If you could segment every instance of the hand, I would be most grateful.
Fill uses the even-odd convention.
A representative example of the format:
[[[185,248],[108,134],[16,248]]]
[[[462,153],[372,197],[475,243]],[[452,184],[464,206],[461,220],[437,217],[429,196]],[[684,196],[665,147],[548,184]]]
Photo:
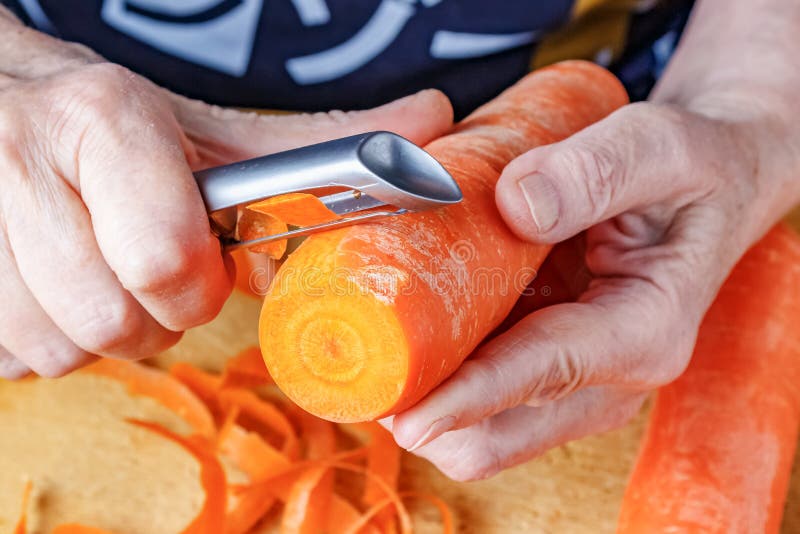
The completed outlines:
[[[781,130],[775,120],[758,123],[723,114],[717,106],[707,115],[679,106],[644,103],[631,105],[562,142],[532,150],[506,166],[496,190],[497,205],[512,230],[525,240],[553,244],[578,235],[566,245],[576,258],[576,245],[584,248],[586,284],[572,275],[581,270],[581,262],[573,262],[567,278],[580,293],[576,301],[541,307],[483,346],[448,380],[416,406],[394,418],[392,429],[399,444],[432,461],[447,475],[458,480],[482,478],[529,459],[567,441],[620,426],[637,412],[648,392],[678,377],[689,361],[699,324],[725,277],[746,248],[772,225],[797,197],[796,188],[781,187],[800,162],[797,129],[781,136],[782,143],[771,142]],[[564,258],[564,246],[556,251]]]
[[[222,109],[176,96],[119,66],[107,63],[84,47],[59,41],[21,26],[0,8],[0,115],[0,361],[0,377],[17,378],[31,371],[46,376],[59,376],[97,356],[128,358],[147,357],[178,341],[181,331],[214,318],[230,291],[233,264],[210,231],[208,217],[190,171],[365,131],[388,128],[421,144],[440,135],[451,126],[452,112],[444,95],[434,91],[423,92],[370,111],[306,115],[265,116]]]

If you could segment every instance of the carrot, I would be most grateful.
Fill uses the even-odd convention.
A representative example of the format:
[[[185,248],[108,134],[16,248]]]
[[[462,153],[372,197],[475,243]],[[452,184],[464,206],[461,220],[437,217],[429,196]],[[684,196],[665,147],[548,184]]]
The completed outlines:
[[[132,362],[108,359],[102,359],[83,369],[84,371],[118,380],[126,384],[131,393],[150,397],[155,399],[180,416],[192,427],[195,432],[205,437],[212,437],[216,431],[213,419],[206,406],[198,399],[192,393],[187,387],[169,375],[159,370],[151,368]]]
[[[218,458],[208,450],[207,443],[196,439],[182,437],[155,423],[131,419],[128,422],[162,436],[178,444],[197,459],[201,468],[201,480],[206,496],[205,502],[199,514],[180,534],[209,534],[220,533],[224,531],[227,494],[226,477]]]
[[[328,466],[322,465],[308,468],[299,475],[292,486],[284,507],[281,525],[281,534],[312,534],[324,531],[324,527],[333,489],[333,474]]]
[[[268,235],[275,235],[287,232],[288,228],[287,224],[283,221],[271,215],[257,212],[248,209],[244,209],[238,221],[237,226],[238,236],[241,241],[246,241]],[[280,259],[286,252],[287,240],[280,240],[251,246],[249,249],[252,252],[262,253],[274,259]]]
[[[219,408],[217,404],[217,395],[222,383],[222,379],[218,376],[212,374],[197,368],[185,362],[177,362],[169,370],[170,375],[183,384],[195,395],[203,402],[214,415],[219,416]]]
[[[225,412],[235,406],[243,416],[247,416],[259,429],[263,435],[276,434],[283,440],[282,452],[290,458],[296,458],[299,454],[299,442],[295,430],[285,414],[274,405],[261,399],[253,392],[247,389],[222,389],[219,394],[219,404]]]
[[[462,203],[444,209],[410,214],[377,223],[353,226],[311,236],[282,264],[265,299],[260,320],[260,344],[268,370],[279,387],[298,405],[319,417],[342,422],[371,420],[407,409],[450,375],[479,343],[506,316],[548,252],[549,247],[524,243],[507,228],[495,206],[493,190],[501,170],[515,157],[537,146],[560,140],[607,115],[628,101],[624,89],[610,73],[592,64],[574,60],[534,72],[468,117],[450,134],[425,147],[456,179],[465,195]]]
[[[450,534],[454,532],[454,522],[452,513],[446,503],[440,498],[434,495],[415,492],[401,492],[397,495],[404,500],[414,498],[427,501],[434,505],[438,510],[442,519],[443,534]],[[351,523],[349,528],[346,532],[349,534],[357,534],[373,518],[394,502],[393,499],[388,497],[378,501],[362,514],[358,520]]]
[[[400,471],[400,450],[397,446],[391,433],[376,423],[362,423],[359,427],[368,433],[370,437],[367,455],[367,468],[391,488],[397,488]],[[376,482],[369,478],[366,481],[362,499],[365,506],[370,507],[385,499],[385,493]],[[394,531],[394,515],[391,509],[382,510],[378,509],[376,513],[376,520],[383,530],[389,532]]]
[[[79,524],[64,524],[58,526],[52,530],[51,534],[114,534],[106,530]]]
[[[681,378],[660,390],[651,415],[649,425],[623,501],[618,534],[649,532],[713,533],[775,533],[779,531],[800,421],[800,330],[797,323],[800,316],[800,238],[780,224],[750,250],[732,272],[703,321],[692,361]]]
[[[249,205],[246,209],[270,216],[285,223],[297,226],[305,226],[318,224],[340,219],[339,215],[328,209],[317,196],[306,193],[291,193],[265,199]]]
[[[239,387],[254,388],[260,386],[271,384],[272,380],[267,371],[259,347],[249,347],[226,361],[223,372],[222,377],[221,387]]]
[[[25,484],[22,495],[22,500],[20,508],[20,516],[14,529],[13,534],[27,534],[27,526],[28,508],[31,497],[33,486],[32,481],[28,480]]]

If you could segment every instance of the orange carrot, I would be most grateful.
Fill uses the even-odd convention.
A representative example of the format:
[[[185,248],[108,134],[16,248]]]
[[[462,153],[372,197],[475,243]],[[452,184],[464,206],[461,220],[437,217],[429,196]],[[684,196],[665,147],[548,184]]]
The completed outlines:
[[[783,225],[776,227],[748,253],[734,269],[702,323],[693,358],[686,372],[676,381],[660,390],[650,418],[649,426],[622,505],[618,533],[669,532],[714,534],[777,533],[780,527],[800,421],[800,292],[800,238]]]
[[[13,534],[27,534],[27,526],[28,508],[31,497],[33,486],[31,480],[27,480],[23,490],[20,516],[16,525],[13,531]]]
[[[451,374],[480,342],[506,316],[550,248],[526,243],[512,234],[503,221],[494,203],[494,186],[505,164],[529,149],[565,138],[625,104],[628,98],[619,82],[610,73],[588,62],[566,62],[534,72],[465,119],[452,133],[425,147],[456,179],[465,195],[462,203],[444,209],[410,214],[376,223],[348,227],[308,237],[282,265],[265,299],[260,320],[260,345],[271,376],[290,398],[309,412],[330,420],[347,422],[370,420],[407,409]]]
[[[370,437],[367,455],[367,468],[388,486],[397,489],[400,470],[400,450],[396,444],[391,433],[376,423],[363,423],[358,427],[367,432]],[[365,488],[362,500],[365,506],[370,507],[385,499],[385,492],[373,480],[368,478],[365,484]],[[394,514],[392,509],[383,510],[379,509],[376,512],[376,520],[383,530],[389,532],[394,531]]]
[[[220,432],[220,452],[233,460],[237,467],[247,474],[251,481],[273,476],[286,471],[291,465],[290,461],[278,451],[269,446],[259,435],[244,430],[233,425],[228,432]],[[274,489],[265,485],[253,485],[245,488],[239,495],[238,504],[227,514],[226,534],[245,534],[270,510],[275,502]]]
[[[87,367],[82,371],[115,379],[126,384],[131,393],[150,397],[155,399],[180,416],[192,427],[195,432],[205,437],[212,437],[216,431],[213,419],[206,406],[184,385],[169,375],[159,370],[146,367],[138,363],[108,359],[102,359]]]
[[[297,226],[305,226],[319,224],[339,219],[342,217],[327,208],[316,195],[305,193],[291,193],[265,199],[249,205],[246,209],[270,216],[285,223]]]
[[[200,465],[201,482],[205,493],[205,502],[199,514],[180,534],[211,534],[220,533],[224,531],[227,496],[227,487],[225,474],[217,457],[208,450],[207,443],[196,439],[182,437],[155,423],[130,419],[129,423],[143,428],[172,441],[179,445],[196,458]]]
[[[324,531],[324,527],[333,489],[333,474],[328,466],[322,465],[308,468],[301,473],[294,482],[285,504],[281,524],[281,534],[313,534]]]
[[[404,500],[412,498],[428,501],[438,509],[442,519],[442,530],[444,534],[450,534],[454,532],[454,522],[452,513],[446,503],[440,498],[434,495],[415,492],[401,492],[397,495]],[[387,497],[378,501],[359,517],[357,521],[351,522],[349,528],[345,532],[348,534],[358,534],[361,530],[370,520],[390,506],[393,502],[392,498]]]
[[[114,534],[106,530],[79,524],[65,524],[55,527],[50,534]]]
[[[224,412],[234,407],[238,408],[242,416],[246,416],[256,424],[264,435],[275,433],[283,440],[282,451],[290,458],[296,458],[299,454],[299,442],[295,431],[290,421],[276,406],[260,398],[253,392],[248,390],[230,388],[221,390],[219,394],[219,404]]]
[[[184,362],[178,362],[171,367],[169,372],[175,379],[183,384],[207,406],[212,413],[218,415],[219,409],[217,405],[217,397],[222,381],[220,377],[209,373]]]
[[[226,361],[222,377],[221,387],[239,387],[254,388],[272,383],[272,380],[267,371],[259,347],[250,347],[245,349],[232,358]]]
[[[238,236],[241,241],[246,241],[268,235],[275,235],[287,232],[288,228],[287,224],[283,221],[271,215],[263,213],[259,213],[245,208],[238,221],[237,226]],[[287,240],[281,240],[251,246],[249,249],[252,252],[263,253],[274,259],[279,259],[284,255],[287,245]]]

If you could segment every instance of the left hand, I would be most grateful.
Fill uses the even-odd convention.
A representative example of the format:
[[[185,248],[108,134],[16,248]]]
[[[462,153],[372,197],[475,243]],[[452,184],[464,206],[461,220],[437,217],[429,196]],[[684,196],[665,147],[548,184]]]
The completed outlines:
[[[569,440],[621,426],[638,411],[648,392],[676,378],[688,364],[700,321],[728,273],[742,254],[798,199],[786,186],[792,170],[800,168],[800,131],[785,129],[775,115],[763,120],[744,119],[717,106],[705,113],[675,105],[644,103],[630,105],[560,143],[533,149],[506,166],[495,191],[499,210],[513,231],[525,240],[556,244],[580,233],[585,240],[585,261],[590,281],[576,301],[542,307],[478,349],[455,374],[414,407],[395,417],[392,426],[397,443],[428,459],[455,480],[480,479],[527,460]]]

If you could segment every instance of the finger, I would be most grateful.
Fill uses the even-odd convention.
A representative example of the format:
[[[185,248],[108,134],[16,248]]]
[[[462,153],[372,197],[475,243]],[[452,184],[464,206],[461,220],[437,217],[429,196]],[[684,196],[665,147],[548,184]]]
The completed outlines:
[[[181,331],[208,322],[217,315],[232,288],[233,267],[231,259],[223,257],[219,241],[211,232],[207,213],[183,152],[180,130],[165,101],[145,83],[126,71],[105,65],[93,68],[93,89],[79,93],[93,115],[91,127],[80,140],[78,158],[79,168],[68,178],[77,183],[83,200],[90,213],[96,239],[103,256],[123,286],[158,323],[173,331]],[[119,95],[123,90],[127,96],[125,102],[120,102]],[[61,158],[65,166],[67,153]]]
[[[555,243],[566,239],[600,222],[630,210],[642,209],[656,203],[666,202],[671,206],[681,206],[708,193],[714,182],[706,177],[719,175],[716,147],[722,134],[712,122],[701,118],[691,118],[665,107],[656,107],[651,104],[638,104],[622,108],[608,117],[561,142],[531,150],[513,161],[505,169],[496,187],[496,199],[500,212],[513,231],[523,238],[537,242]]]
[[[64,334],[76,345],[88,353],[123,358],[139,358],[151,355],[176,342],[180,336],[161,327],[121,285],[105,261],[95,241],[88,212],[74,190],[39,166],[35,155],[28,152],[34,147],[14,142],[17,154],[0,153],[0,164],[6,173],[5,180],[9,193],[0,196],[0,208],[10,248],[24,283],[44,311]]]
[[[174,108],[179,121],[199,152],[199,165],[209,165],[253,157],[368,131],[383,130],[393,131],[420,145],[424,144],[444,134],[452,127],[453,111],[448,99],[443,93],[435,90],[426,90],[373,109],[361,111],[281,115],[263,115],[210,106],[200,102],[173,95]]]
[[[433,463],[447,476],[459,482],[489,478],[502,470],[522,463],[542,454],[552,448],[585,436],[604,432],[621,427],[639,412],[647,393],[632,393],[621,389],[608,387],[595,387],[583,390],[557,402],[541,407],[520,406],[498,414],[477,425],[447,433],[414,452]]]
[[[10,380],[16,380],[22,378],[30,373],[30,369],[17,359],[7,350],[2,346],[0,346],[0,378]]]
[[[90,354],[77,346],[62,332],[44,311],[28,288],[20,275],[5,236],[0,233],[0,301],[9,305],[0,306],[0,343],[17,362],[8,363],[9,368],[32,370],[39,375],[49,377],[61,376],[87,362]]]
[[[393,428],[398,444],[405,448],[416,449],[447,431],[471,426],[486,418],[525,403],[537,406],[565,397],[585,387],[601,384],[620,384],[633,389],[646,390],[672,379],[681,372],[694,341],[694,330],[685,327],[683,317],[660,289],[641,279],[608,279],[594,285],[580,302],[553,305],[534,312],[503,334],[485,344],[446,381],[415,406],[394,418]],[[661,357],[662,354],[681,354],[687,357]]]

